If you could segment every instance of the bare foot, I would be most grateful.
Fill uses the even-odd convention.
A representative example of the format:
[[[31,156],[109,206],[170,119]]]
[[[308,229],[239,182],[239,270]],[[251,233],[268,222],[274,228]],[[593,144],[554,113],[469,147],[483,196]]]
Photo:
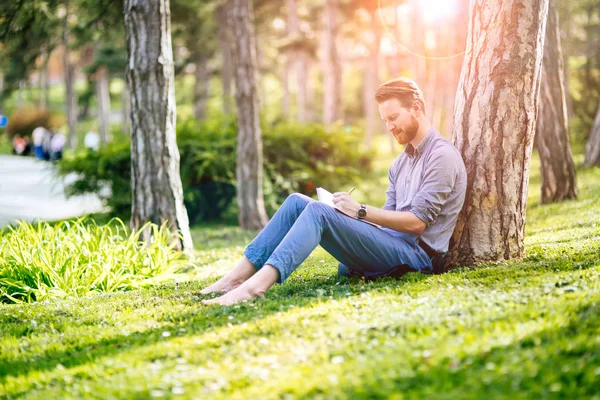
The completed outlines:
[[[244,282],[242,281],[237,281],[233,282],[226,278],[228,277],[223,277],[218,281],[211,285],[205,288],[200,291],[201,294],[224,293],[226,293],[237,288]]]
[[[235,289],[256,273],[256,270],[251,262],[245,257],[239,260],[233,270],[232,270],[218,281],[200,291],[201,294],[221,293],[225,293]]]
[[[205,305],[217,304],[225,306],[230,305],[241,302],[245,302],[250,300],[256,297],[262,297],[264,294],[256,294],[245,285],[243,285],[219,297],[211,300],[204,300],[201,302]]]

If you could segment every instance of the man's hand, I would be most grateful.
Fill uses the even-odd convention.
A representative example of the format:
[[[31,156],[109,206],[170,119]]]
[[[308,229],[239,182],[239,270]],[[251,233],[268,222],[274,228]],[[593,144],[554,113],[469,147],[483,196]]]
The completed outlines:
[[[356,202],[352,199],[351,195],[346,192],[337,192],[333,194],[333,202],[336,208],[347,214],[351,216],[356,216],[357,212],[360,208],[360,204]]]

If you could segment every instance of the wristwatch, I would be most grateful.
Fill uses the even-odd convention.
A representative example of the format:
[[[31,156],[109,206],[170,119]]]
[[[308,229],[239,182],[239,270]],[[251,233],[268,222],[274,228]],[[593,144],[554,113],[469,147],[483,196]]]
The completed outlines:
[[[358,219],[365,219],[367,215],[367,211],[366,206],[365,204],[361,204],[359,209],[357,211],[356,215]]]

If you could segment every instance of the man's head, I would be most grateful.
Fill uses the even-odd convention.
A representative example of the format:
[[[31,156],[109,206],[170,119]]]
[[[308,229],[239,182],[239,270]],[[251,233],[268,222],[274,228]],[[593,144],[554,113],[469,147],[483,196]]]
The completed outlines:
[[[427,123],[425,112],[425,104],[422,92],[413,80],[405,78],[399,78],[387,82],[381,85],[375,94],[375,98],[379,106],[379,111],[382,119],[385,121],[387,130],[393,134],[397,141],[401,144],[406,144],[413,141],[417,135],[422,124]]]

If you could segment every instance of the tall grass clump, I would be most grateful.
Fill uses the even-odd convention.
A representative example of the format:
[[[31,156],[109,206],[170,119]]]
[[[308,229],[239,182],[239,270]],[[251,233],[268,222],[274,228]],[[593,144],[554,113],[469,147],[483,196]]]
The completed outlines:
[[[185,255],[174,250],[172,244],[172,234],[163,226],[148,224],[138,231],[132,231],[118,218],[101,227],[91,220],[83,218],[73,221],[63,221],[54,225],[40,222],[34,224],[23,222],[14,227],[7,227],[0,234],[0,302],[29,302],[60,298],[86,296],[99,292],[105,293],[135,289],[148,286],[164,280],[189,262]],[[151,243],[140,242],[139,238],[143,229],[150,229],[153,239]]]

